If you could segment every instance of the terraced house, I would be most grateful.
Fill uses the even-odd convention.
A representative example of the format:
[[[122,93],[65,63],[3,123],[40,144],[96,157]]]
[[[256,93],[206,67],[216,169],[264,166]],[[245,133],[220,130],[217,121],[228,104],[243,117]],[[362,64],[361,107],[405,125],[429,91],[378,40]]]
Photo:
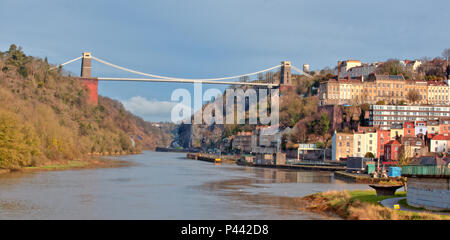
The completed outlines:
[[[440,105],[450,105],[450,89],[447,83],[443,82],[429,82],[418,80],[407,80],[401,75],[380,75],[371,73],[366,77],[362,76],[354,78],[348,77],[344,79],[340,78],[336,79],[330,79],[320,84],[319,91],[319,106],[330,105],[344,105],[342,104],[356,105],[364,103],[375,104],[380,101],[384,101],[387,104],[410,104],[423,105],[427,104]],[[409,95],[417,95],[417,97],[409,97]]]
[[[430,153],[450,153],[450,134],[447,133],[450,131],[450,119],[439,121],[409,121],[402,124],[394,124],[391,128],[387,129],[368,127],[359,127],[358,131],[346,132],[335,132],[332,139],[332,160],[339,161],[351,157],[365,157],[367,153],[372,153],[375,158],[379,158],[385,160],[397,160],[401,149],[405,157],[410,158],[426,155]],[[432,129],[434,133],[429,133],[427,129]]]
[[[353,133],[338,133],[336,131],[332,139],[332,160],[337,161],[338,161],[342,158],[345,158],[350,157],[354,155],[354,137]]]
[[[450,89],[448,85],[444,82],[435,81],[431,81],[429,82],[428,83],[428,98],[427,103],[430,104],[441,105],[445,104],[449,104],[450,93]]]

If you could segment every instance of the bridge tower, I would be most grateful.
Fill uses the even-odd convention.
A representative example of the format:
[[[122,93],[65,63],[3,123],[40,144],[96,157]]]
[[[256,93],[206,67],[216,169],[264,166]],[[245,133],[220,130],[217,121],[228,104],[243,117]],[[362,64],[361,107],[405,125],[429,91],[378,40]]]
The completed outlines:
[[[280,78],[280,92],[284,90],[288,90],[292,88],[293,87],[292,82],[291,66],[291,62],[289,61],[283,61],[282,63],[281,61]]]
[[[292,85],[291,65],[291,62],[289,61],[283,61],[281,66],[281,70],[280,72],[281,76],[280,80],[280,84],[291,85]]]
[[[83,52],[82,55],[81,76],[79,79],[83,86],[84,86],[88,89],[89,93],[88,102],[93,105],[97,105],[98,103],[98,79],[92,77],[92,72],[91,59],[92,57],[90,52]]]
[[[81,74],[81,78],[90,78],[92,77],[91,54],[90,52],[83,52],[82,55],[82,59]]]

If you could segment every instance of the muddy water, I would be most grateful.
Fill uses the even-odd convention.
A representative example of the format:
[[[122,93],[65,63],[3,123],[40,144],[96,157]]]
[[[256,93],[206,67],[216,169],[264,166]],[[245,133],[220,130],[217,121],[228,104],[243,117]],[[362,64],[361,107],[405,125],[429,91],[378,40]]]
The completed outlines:
[[[332,217],[310,213],[302,209],[303,204],[293,198],[320,191],[348,189],[368,189],[368,185],[350,184],[334,179],[331,172],[300,172],[285,170],[245,167],[233,165],[216,165],[211,163],[186,159],[184,153],[161,153],[148,151],[140,155],[127,156],[119,158],[134,163],[127,167],[117,168],[74,170],[0,175],[0,219],[323,219]]]

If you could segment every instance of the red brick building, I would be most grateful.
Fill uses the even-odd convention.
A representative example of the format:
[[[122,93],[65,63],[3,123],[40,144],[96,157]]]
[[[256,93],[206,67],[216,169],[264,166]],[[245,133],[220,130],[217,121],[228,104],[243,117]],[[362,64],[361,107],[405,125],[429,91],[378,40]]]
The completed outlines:
[[[377,157],[381,158],[384,157],[384,150],[385,144],[386,144],[391,140],[390,135],[390,130],[384,130],[378,129],[377,132]]]
[[[439,134],[441,134],[445,135],[446,134],[450,134],[450,119],[440,120],[440,125]]]
[[[415,126],[414,122],[405,122],[403,125],[404,133],[403,137],[415,137]]]
[[[384,147],[384,159],[388,161],[396,161],[399,159],[399,155],[401,146],[401,143],[396,140],[390,140]]]

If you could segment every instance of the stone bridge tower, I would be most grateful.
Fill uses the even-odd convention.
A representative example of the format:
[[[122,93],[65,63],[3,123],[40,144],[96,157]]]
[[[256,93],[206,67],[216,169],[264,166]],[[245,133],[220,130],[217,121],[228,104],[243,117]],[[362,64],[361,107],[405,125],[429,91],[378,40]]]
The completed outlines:
[[[82,54],[82,58],[81,73],[80,82],[88,89],[89,93],[88,102],[93,105],[97,105],[98,103],[98,79],[92,77],[92,70],[91,59],[92,57],[90,52],[83,52]]]
[[[290,61],[289,61],[283,61],[282,63],[281,61],[280,78],[280,93],[286,90],[292,89],[293,85],[292,84],[291,63]]]
[[[83,52],[82,55],[82,59],[81,74],[81,78],[90,78],[92,77],[91,54],[90,52]]]
[[[281,76],[280,80],[280,84],[287,85],[292,85],[291,65],[291,62],[289,61],[283,61],[281,66],[281,70],[280,72]]]

